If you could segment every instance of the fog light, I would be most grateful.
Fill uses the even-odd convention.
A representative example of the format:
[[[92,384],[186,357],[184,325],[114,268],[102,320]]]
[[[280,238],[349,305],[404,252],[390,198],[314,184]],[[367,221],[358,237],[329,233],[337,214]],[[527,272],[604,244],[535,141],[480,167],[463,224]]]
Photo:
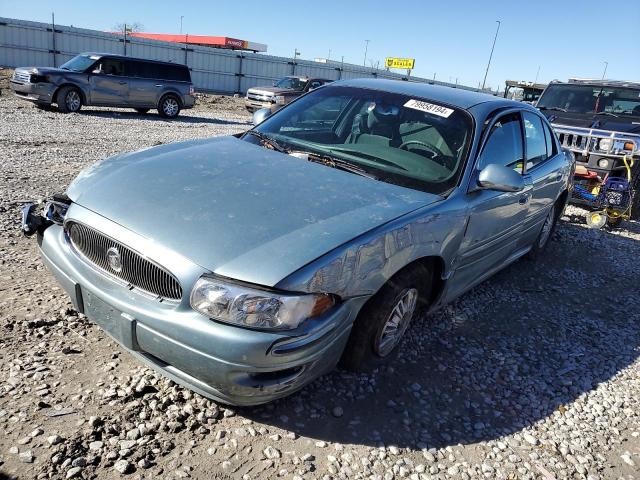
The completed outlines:
[[[598,161],[598,166],[603,169],[605,169],[609,167],[609,160],[603,158]]]

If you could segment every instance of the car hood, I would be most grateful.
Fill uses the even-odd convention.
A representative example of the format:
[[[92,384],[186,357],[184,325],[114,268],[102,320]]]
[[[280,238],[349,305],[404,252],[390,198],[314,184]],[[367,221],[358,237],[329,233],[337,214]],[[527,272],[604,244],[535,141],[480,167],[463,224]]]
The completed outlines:
[[[640,120],[634,120],[629,117],[615,117],[603,115],[595,115],[573,114],[569,112],[549,111],[542,111],[551,124],[602,130],[625,133],[640,134]]]
[[[248,92],[261,95],[268,95],[289,94],[300,94],[303,92],[296,90],[290,89],[286,89],[270,86],[272,87],[267,86],[263,87],[255,87],[248,90]]]
[[[43,75],[56,73],[60,74],[77,73],[72,71],[59,68],[51,67],[21,67],[15,69],[18,71],[25,71],[31,73],[35,71],[39,74]]]
[[[438,196],[381,182],[276,152],[233,137],[209,139],[166,145],[119,156],[96,163],[81,173],[66,192],[72,201],[101,215],[146,238],[162,244],[216,274],[266,286],[273,286],[290,274],[317,258],[359,235],[411,211],[439,200]]]

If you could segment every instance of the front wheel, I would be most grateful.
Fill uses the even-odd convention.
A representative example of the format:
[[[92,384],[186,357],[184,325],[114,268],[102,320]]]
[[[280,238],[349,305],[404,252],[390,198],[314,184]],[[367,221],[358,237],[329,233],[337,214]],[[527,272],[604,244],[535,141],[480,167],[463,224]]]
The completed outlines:
[[[399,273],[386,284],[363,306],[354,322],[351,333],[340,362],[341,367],[354,371],[358,371],[387,358],[396,350],[412,320],[421,309],[424,299],[429,297],[432,281],[432,274],[427,268],[417,267],[408,271]]]
[[[58,92],[57,99],[58,110],[63,113],[74,113],[80,111],[82,104],[82,97],[79,90],[74,87],[66,86],[68,87],[64,87]]]
[[[158,107],[158,112],[161,117],[170,119],[177,117],[179,113],[181,108],[179,100],[173,95],[165,95],[160,101]]]

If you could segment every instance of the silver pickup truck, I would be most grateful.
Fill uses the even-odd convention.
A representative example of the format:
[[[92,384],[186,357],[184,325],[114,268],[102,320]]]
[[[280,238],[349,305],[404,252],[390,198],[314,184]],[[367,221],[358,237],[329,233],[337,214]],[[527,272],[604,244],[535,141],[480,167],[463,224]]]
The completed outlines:
[[[129,108],[133,108],[143,114],[156,107],[159,115],[166,118],[175,118],[181,109],[194,107],[195,101],[195,93],[188,67],[184,65],[133,58],[110,54],[86,53],[76,56],[58,68],[44,67],[25,67],[17,68],[10,82],[12,90],[21,98],[34,102],[39,108],[49,108],[53,103],[57,104],[59,111],[65,113],[78,112],[83,105]]]

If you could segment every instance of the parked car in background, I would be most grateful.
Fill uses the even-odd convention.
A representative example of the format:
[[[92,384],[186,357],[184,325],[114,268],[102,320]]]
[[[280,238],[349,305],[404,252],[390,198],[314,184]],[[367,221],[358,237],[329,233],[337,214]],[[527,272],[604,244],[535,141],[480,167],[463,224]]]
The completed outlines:
[[[195,101],[195,93],[188,67],[184,65],[141,59],[110,54],[86,53],[77,56],[57,68],[45,67],[26,67],[16,68],[10,84],[16,95],[26,100],[34,102],[38,107],[47,108],[53,103],[57,104],[59,111],[64,113],[78,112],[83,105],[109,107],[132,108],[141,113],[146,113],[151,109],[156,109],[163,118],[175,118],[182,109],[194,107]]]
[[[43,206],[27,205],[23,210],[22,231],[37,235],[43,260],[72,299],[75,308],[93,320],[142,361],[180,383],[212,399],[239,405],[259,404],[288,395],[334,367],[341,358],[344,367],[358,369],[377,364],[401,347],[402,337],[417,312],[437,309],[524,255],[541,257],[567,200],[574,166],[572,154],[563,152],[546,119],[530,105],[463,90],[424,84],[372,79],[336,82],[303,96],[242,135],[168,144],[98,162],[81,173],[65,192]]]
[[[268,108],[273,112],[297,98],[301,95],[333,81],[328,79],[316,78],[312,78],[301,76],[288,76],[276,82],[273,86],[255,87],[248,89],[245,100],[245,105],[248,111],[253,112],[262,108]]]
[[[563,147],[574,152],[578,168],[575,194],[570,201],[590,207],[596,198],[609,179],[620,179],[619,187],[628,182],[626,190],[632,193],[631,198],[626,199],[629,204],[631,218],[640,218],[640,82],[571,79],[567,82],[552,81],[537,101],[537,106],[554,128]],[[615,217],[607,220],[611,226],[616,226],[623,217]]]

